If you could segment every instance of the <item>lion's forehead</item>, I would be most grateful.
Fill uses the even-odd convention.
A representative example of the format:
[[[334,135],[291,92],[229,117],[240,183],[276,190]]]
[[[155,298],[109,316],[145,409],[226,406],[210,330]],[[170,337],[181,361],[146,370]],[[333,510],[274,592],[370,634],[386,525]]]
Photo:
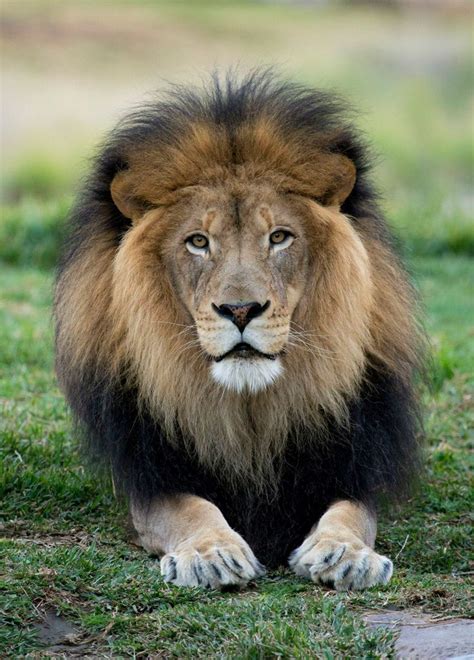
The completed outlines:
[[[228,186],[208,187],[194,191],[189,191],[179,206],[180,212],[188,224],[198,227],[212,235],[235,237],[236,234],[265,235],[276,226],[290,222],[300,224],[299,210],[284,200],[278,192],[267,185],[241,185],[236,186],[229,184]]]

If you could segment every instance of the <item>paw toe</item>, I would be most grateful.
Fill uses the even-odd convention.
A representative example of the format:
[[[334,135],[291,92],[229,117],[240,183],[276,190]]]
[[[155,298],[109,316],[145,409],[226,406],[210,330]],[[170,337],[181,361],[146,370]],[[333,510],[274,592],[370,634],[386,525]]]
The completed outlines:
[[[160,565],[161,569],[161,573],[163,577],[165,582],[172,582],[176,579],[177,575],[176,566],[176,558],[172,555],[165,555],[161,560]]]
[[[304,553],[299,550],[295,551],[290,558],[290,565],[296,573],[301,576],[309,577],[315,581],[318,581],[318,575],[338,564],[343,557],[346,551],[346,544],[333,541],[322,541],[312,547]]]

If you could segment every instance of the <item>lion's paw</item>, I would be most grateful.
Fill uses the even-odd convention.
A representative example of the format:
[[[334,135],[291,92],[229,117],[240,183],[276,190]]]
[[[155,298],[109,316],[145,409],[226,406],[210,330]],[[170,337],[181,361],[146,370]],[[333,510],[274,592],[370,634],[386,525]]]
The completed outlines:
[[[315,582],[340,591],[349,590],[360,590],[379,584],[385,584],[390,580],[393,570],[393,565],[390,559],[377,553],[369,547],[359,541],[350,541],[344,542],[327,538],[312,541],[310,537],[290,555],[289,564],[297,575],[309,578]]]
[[[204,539],[184,542],[174,552],[166,554],[161,560],[161,573],[165,581],[179,586],[202,587],[217,589],[235,585],[243,586],[251,580],[264,575],[265,569],[256,558],[247,543],[236,533],[223,535],[219,534],[215,536],[211,534]]]

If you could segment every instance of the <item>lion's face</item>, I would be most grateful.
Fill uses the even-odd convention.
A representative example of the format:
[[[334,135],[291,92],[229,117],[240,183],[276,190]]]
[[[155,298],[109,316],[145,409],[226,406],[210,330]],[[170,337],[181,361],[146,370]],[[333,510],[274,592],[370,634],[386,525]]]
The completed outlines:
[[[304,192],[282,189],[278,177],[260,177],[253,181],[246,171],[241,175],[228,173],[213,181],[182,187],[159,196],[152,209],[142,205],[135,187],[130,191],[128,171],[117,176],[112,192],[117,205],[133,220],[114,258],[113,297],[114,321],[120,344],[146,397],[161,411],[170,400],[170,410],[176,410],[188,393],[177,394],[188,380],[193,380],[207,396],[222,396],[222,385],[228,393],[259,393],[265,390],[283,397],[287,406],[289,398],[297,396],[293,384],[299,377],[312,386],[300,396],[299,406],[323,399],[320,391],[329,392],[327,406],[342,407],[340,391],[349,392],[356,385],[369,336],[367,328],[372,306],[372,284],[367,251],[350,222],[339,210],[338,200],[323,204],[309,198]],[[193,423],[199,423],[200,411],[192,411]]]
[[[281,356],[288,342],[292,315],[302,295],[307,267],[305,236],[302,220],[286,200],[265,186],[248,186],[236,196],[223,187],[219,189],[198,189],[188,194],[161,219],[170,227],[162,252],[165,264],[181,302],[193,319],[202,352],[201,357],[209,361],[213,378],[229,389],[257,391],[272,383],[282,372]]]

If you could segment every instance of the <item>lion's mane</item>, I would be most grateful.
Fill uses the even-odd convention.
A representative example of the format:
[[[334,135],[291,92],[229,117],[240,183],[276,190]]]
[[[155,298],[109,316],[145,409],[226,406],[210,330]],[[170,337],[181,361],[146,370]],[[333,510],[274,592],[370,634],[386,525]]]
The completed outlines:
[[[331,94],[280,81],[267,73],[253,73],[239,83],[230,76],[222,84],[215,78],[203,92],[175,87],[165,98],[150,103],[121,122],[102,147],[69,218],[70,229],[58,270],[55,301],[57,374],[91,454],[111,469],[115,484],[128,495],[144,502],[161,493],[190,492],[213,500],[269,566],[283,561],[334,498],[355,498],[373,505],[378,495],[402,496],[418,460],[419,417],[415,383],[420,364],[422,340],[415,317],[415,298],[369,180],[368,151],[350,122],[344,104]],[[132,167],[138,173],[134,193],[145,205],[172,204],[174,194],[185,186],[224,180],[231,170],[255,179],[270,177],[282,192],[312,198],[324,208],[324,200],[317,196],[318,181],[325,173],[317,165],[320,152],[345,155],[356,165],[356,184],[341,208],[368,254],[373,303],[368,320],[359,323],[360,309],[350,294],[358,285],[344,261],[324,263],[324,254],[319,254],[320,267],[307,308],[299,322],[321,340],[320,351],[291,349],[284,378],[264,392],[248,397],[220,391],[209,379],[208,368],[180,348],[181,313],[166,273],[136,246],[126,281],[117,280],[114,268],[132,223],[113,204],[110,185],[117,174]],[[126,306],[133,326],[123,320]]]

